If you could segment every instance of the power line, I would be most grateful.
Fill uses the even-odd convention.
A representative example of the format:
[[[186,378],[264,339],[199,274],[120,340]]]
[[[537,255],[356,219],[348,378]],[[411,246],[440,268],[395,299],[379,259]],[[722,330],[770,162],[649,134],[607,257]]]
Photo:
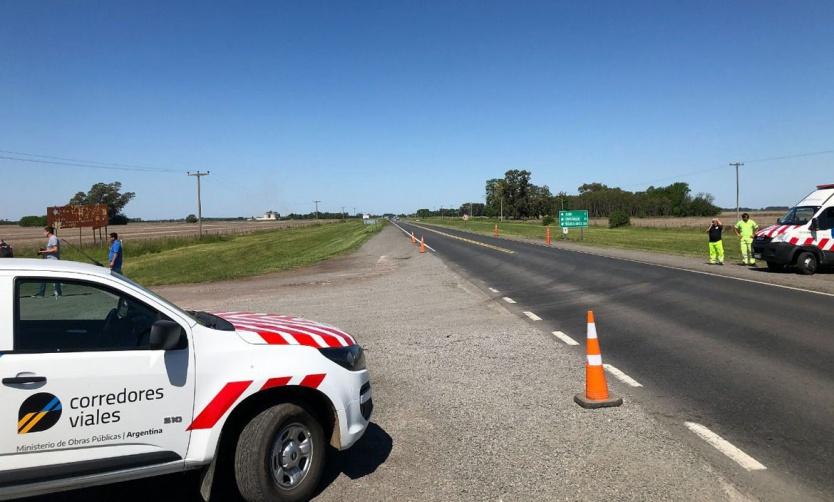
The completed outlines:
[[[672,180],[678,180],[692,176],[722,170],[726,168],[723,166],[704,169],[653,180],[642,183],[634,183],[626,185],[622,187],[646,186],[650,186],[660,182]],[[747,160],[741,163],[741,165],[748,163],[765,162],[777,160],[781,160],[829,154],[834,153],[834,150],[826,150],[823,151],[774,157],[750,160]]]
[[[0,153],[16,155],[22,155],[31,157],[35,157],[38,159],[31,159],[15,157],[0,156],[0,159],[57,165],[63,165],[77,167],[85,167],[101,169],[132,171],[164,172],[179,173],[186,172],[185,170],[181,170],[130,165],[101,162],[49,156],[10,151],[0,149]],[[51,160],[37,160],[39,159],[53,159]]]
[[[761,159],[747,160],[746,163],[763,162],[776,160],[780,160],[794,158],[805,157],[819,155],[829,154],[834,153],[834,150],[825,150],[827,151],[813,152],[811,153],[797,154],[785,156],[768,158]]]

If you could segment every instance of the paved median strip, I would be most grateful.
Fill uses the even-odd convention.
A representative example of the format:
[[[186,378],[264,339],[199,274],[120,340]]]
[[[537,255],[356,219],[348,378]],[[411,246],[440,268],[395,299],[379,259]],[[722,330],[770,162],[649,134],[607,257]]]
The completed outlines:
[[[693,422],[685,422],[686,427],[747,470],[749,471],[756,470],[766,470],[765,466],[713,432],[704,426]]]

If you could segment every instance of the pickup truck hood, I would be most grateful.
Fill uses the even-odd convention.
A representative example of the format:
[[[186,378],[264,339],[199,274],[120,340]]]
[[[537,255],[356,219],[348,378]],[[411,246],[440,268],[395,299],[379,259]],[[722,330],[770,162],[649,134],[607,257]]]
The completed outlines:
[[[337,328],[324,324],[304,319],[281,315],[246,312],[211,312],[234,325],[237,334],[246,341],[253,344],[286,345],[303,345],[317,348],[340,347],[355,345],[356,341],[351,335]]]

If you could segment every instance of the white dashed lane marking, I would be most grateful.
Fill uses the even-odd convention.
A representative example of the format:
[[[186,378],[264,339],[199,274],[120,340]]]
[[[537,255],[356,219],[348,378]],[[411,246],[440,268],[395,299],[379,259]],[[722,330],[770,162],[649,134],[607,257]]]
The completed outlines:
[[[765,466],[713,432],[704,426],[693,422],[686,422],[685,425],[693,432],[740,465],[748,471],[757,470],[766,470]]]
[[[615,377],[621,381],[633,387],[642,387],[642,385],[638,382],[624,373],[618,369],[614,367],[609,364],[603,364],[604,369],[608,371]]]
[[[579,343],[572,339],[572,338],[560,331],[553,331],[552,334],[561,340],[568,345],[579,345]]]
[[[497,289],[490,287],[489,290],[494,293],[498,293],[499,291]]]
[[[503,297],[504,301],[511,304],[515,304],[516,303],[513,299],[508,297]]]
[[[524,314],[529,318],[535,321],[541,321],[542,319],[534,313],[533,312],[525,311]]]

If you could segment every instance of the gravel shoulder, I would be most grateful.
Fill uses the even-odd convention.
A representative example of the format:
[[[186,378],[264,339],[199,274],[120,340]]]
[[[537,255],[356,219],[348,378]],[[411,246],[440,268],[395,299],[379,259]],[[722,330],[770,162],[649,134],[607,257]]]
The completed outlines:
[[[574,404],[573,395],[584,390],[584,352],[557,342],[544,330],[510,312],[479,288],[450,269],[433,253],[421,254],[398,229],[388,226],[354,254],[300,270],[232,282],[158,287],[153,290],[182,306],[195,309],[268,311],[313,319],[339,326],[356,335],[367,352],[376,405],[372,426],[356,447],[330,456],[318,501],[362,500],[490,500],[513,501],[544,500],[750,500],[734,483],[716,473],[710,462],[651,417],[627,388],[609,378],[609,388],[626,399],[623,407],[588,411]],[[718,269],[689,259],[571,246],[572,250],[644,261],[707,272]],[[783,276],[727,265],[719,271],[738,278]]]

